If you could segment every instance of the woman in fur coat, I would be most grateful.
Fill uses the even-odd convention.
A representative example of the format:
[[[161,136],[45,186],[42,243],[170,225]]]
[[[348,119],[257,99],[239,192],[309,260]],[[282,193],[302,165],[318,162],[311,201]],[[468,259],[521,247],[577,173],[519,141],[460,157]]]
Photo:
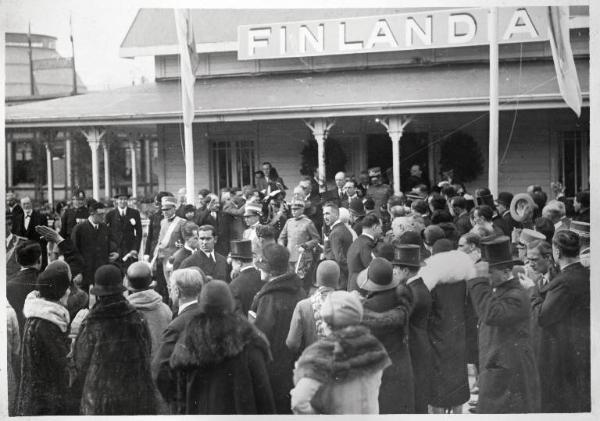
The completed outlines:
[[[172,371],[177,371],[185,381],[185,387],[177,391],[179,401],[184,402],[184,414],[275,414],[275,407],[266,365],[271,358],[268,342],[262,333],[252,326],[246,318],[235,313],[233,297],[226,283],[218,280],[213,280],[202,288],[199,301],[199,312],[190,320],[175,346],[173,353],[170,358],[170,367]]]
[[[68,386],[67,355],[69,351],[69,340],[67,334],[69,322],[69,313],[66,307],[70,281],[65,272],[57,272],[50,268],[39,275],[36,284],[37,291],[32,291],[26,298],[22,312],[26,318],[23,334],[20,383],[17,396],[16,409],[16,416],[51,415],[68,415],[67,401]]]
[[[75,391],[80,397],[80,414],[85,415],[143,415],[156,413],[155,388],[151,377],[150,366],[151,338],[146,322],[143,317],[127,300],[122,294],[125,288],[122,284],[121,271],[114,265],[103,265],[96,271],[94,285],[90,292],[96,296],[98,300],[82,324],[73,349],[73,361],[76,373],[75,384]]]
[[[328,296],[321,309],[321,316],[332,330],[331,334],[308,347],[297,362],[294,372],[294,380],[295,388],[291,391],[292,399],[292,409],[295,414],[379,414],[378,397],[383,371],[391,362],[384,347],[369,331],[367,327],[359,325],[362,319],[363,311],[362,305],[357,295],[344,291],[335,291]]]
[[[437,253],[437,247],[448,241],[447,249],[451,249],[452,245],[449,240],[443,239],[437,241],[434,245],[434,255],[425,261],[426,266],[422,268],[419,274],[430,291],[432,303],[428,327],[429,338],[432,350],[431,389],[431,395],[430,404],[433,408],[434,413],[441,413],[445,412],[460,413],[463,404],[469,400],[470,396],[467,367],[465,314],[466,280],[470,279],[475,276],[474,264],[467,254],[457,250],[450,250]]]

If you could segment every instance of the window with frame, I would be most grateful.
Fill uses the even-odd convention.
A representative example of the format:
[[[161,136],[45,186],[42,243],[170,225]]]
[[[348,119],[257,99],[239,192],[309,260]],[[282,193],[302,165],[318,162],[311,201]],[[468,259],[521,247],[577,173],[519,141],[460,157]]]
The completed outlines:
[[[21,142],[13,142],[13,176],[12,185],[17,185],[21,183],[34,183],[36,180],[36,169],[34,163],[36,153],[33,142]]]
[[[252,185],[255,166],[255,160],[256,154],[254,141],[250,140],[214,140],[211,142],[212,174],[212,178],[213,188],[217,191],[223,188],[230,187],[241,187],[245,185]]]
[[[589,131],[565,131],[560,134],[559,147],[559,180],[565,188],[565,196],[571,197],[575,196],[578,192],[589,188],[589,148],[590,142],[589,135]]]

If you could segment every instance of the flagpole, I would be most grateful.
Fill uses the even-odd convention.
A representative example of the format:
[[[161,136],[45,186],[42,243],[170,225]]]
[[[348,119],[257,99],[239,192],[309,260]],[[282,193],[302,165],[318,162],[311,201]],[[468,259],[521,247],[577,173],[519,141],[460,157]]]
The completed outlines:
[[[70,32],[70,38],[72,53],[72,87],[73,85],[72,95],[77,95],[77,80],[75,64],[74,43],[73,35],[72,22],[72,16],[71,14],[69,18]]]
[[[490,59],[490,98],[489,121],[489,145],[488,182],[488,186],[492,195],[497,198],[498,192],[498,154],[499,115],[499,61],[498,38],[498,7],[491,7],[489,17],[489,39],[490,45],[489,49]]]

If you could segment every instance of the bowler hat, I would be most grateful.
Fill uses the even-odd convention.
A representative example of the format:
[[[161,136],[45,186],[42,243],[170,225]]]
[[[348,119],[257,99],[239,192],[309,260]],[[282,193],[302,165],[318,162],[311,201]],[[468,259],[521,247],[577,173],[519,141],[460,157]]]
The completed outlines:
[[[122,197],[126,197],[124,198],[128,199],[132,196],[126,192],[120,192],[113,196],[113,199],[118,199]]]
[[[394,247],[394,258],[392,262],[394,265],[398,265],[414,267],[421,267],[420,256],[420,248],[418,245],[410,244],[401,244]]]
[[[486,240],[481,242],[482,260],[488,262],[490,267],[522,265],[525,263],[519,260],[513,259],[510,247],[510,238],[506,236],[501,236]]]
[[[282,274],[286,272],[289,264],[289,252],[287,248],[278,244],[269,244],[263,248],[263,255],[261,260],[255,263],[256,267],[270,273],[280,273]]]
[[[175,197],[171,196],[163,196],[161,200],[161,209],[165,209],[173,207],[177,207],[177,200]]]
[[[510,204],[510,213],[512,217],[516,222],[520,222],[524,221],[527,215],[525,211],[524,211],[527,206],[533,210],[537,207],[534,202],[532,197],[526,193],[520,193],[514,196]]]
[[[115,266],[111,264],[107,264],[99,267],[96,271],[94,277],[94,284],[90,291],[91,294],[98,296],[117,295],[126,290],[122,282],[122,275],[120,270]]]
[[[234,309],[234,300],[230,288],[224,281],[218,280],[212,280],[204,285],[201,290],[198,302],[200,312],[207,314],[214,314],[231,313]]]
[[[230,243],[230,254],[231,258],[248,259],[252,259],[253,257],[252,248],[252,244],[251,240],[232,240]]]
[[[368,267],[359,273],[357,279],[357,285],[362,289],[369,291],[384,291],[396,288],[399,285],[400,279],[394,279],[393,274],[393,268],[392,263],[383,258],[377,257],[371,261]]]
[[[506,207],[510,207],[513,197],[514,197],[512,193],[508,192],[499,192],[498,195],[497,201],[498,203],[503,205]]]
[[[365,215],[365,211],[364,206],[361,199],[356,198],[349,202],[349,211],[357,216],[363,216]]]
[[[69,287],[71,280],[69,276],[68,267],[61,267],[61,263],[52,262],[37,278],[35,285],[36,289],[39,291],[41,296],[53,300],[57,300],[61,298]]]

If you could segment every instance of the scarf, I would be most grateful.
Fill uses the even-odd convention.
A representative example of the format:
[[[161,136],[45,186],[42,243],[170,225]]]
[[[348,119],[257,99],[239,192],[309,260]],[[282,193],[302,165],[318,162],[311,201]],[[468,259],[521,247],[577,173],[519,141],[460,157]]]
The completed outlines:
[[[67,308],[57,302],[54,302],[41,298],[38,291],[33,291],[26,297],[23,309],[23,313],[26,318],[30,318],[34,317],[46,320],[58,326],[63,333],[67,333],[70,317]]]

